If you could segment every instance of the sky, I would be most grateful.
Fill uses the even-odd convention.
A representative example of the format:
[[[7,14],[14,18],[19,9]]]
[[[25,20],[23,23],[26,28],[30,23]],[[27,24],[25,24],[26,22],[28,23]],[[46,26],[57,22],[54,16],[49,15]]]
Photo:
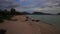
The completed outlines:
[[[14,8],[18,11],[22,11],[23,13],[23,11],[30,12],[31,13],[35,11],[40,12],[50,13],[55,14],[60,12],[60,0],[0,0],[0,9],[7,9]]]

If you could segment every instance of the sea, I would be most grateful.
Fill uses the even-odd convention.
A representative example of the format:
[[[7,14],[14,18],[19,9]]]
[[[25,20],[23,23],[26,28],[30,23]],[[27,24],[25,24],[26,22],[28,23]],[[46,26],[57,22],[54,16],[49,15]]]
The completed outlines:
[[[37,19],[50,24],[54,24],[55,26],[60,27],[60,15],[26,15],[34,19]]]

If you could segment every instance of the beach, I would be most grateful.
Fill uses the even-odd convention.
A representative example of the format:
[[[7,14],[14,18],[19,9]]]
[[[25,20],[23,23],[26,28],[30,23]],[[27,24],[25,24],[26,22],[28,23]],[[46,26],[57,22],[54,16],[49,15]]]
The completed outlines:
[[[12,21],[7,20],[6,19],[4,23],[0,23],[0,29],[4,29],[7,30],[6,34],[60,34],[60,29],[57,27],[53,25],[44,23],[40,21],[39,22],[33,21],[31,21],[31,19],[27,21],[25,21],[27,16],[25,15],[18,15],[11,18],[14,19],[18,19],[15,21],[10,20]]]

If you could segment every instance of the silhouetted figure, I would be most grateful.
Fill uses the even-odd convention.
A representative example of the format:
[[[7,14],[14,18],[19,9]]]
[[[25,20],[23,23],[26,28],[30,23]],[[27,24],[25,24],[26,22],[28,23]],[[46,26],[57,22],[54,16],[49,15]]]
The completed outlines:
[[[0,34],[5,34],[6,32],[6,30],[2,29],[0,29]]]

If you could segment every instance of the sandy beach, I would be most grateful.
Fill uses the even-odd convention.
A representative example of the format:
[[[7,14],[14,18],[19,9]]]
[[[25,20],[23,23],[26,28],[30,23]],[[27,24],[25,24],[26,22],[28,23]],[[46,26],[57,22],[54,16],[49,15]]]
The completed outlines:
[[[5,22],[4,23],[0,23],[0,29],[4,29],[7,30],[6,34],[60,34],[60,29],[53,25],[51,25],[44,23],[40,21],[39,22],[31,21],[31,18],[29,21],[25,21],[26,17],[25,15],[20,15],[12,17],[12,19],[17,19],[17,21],[11,21],[5,20]]]

